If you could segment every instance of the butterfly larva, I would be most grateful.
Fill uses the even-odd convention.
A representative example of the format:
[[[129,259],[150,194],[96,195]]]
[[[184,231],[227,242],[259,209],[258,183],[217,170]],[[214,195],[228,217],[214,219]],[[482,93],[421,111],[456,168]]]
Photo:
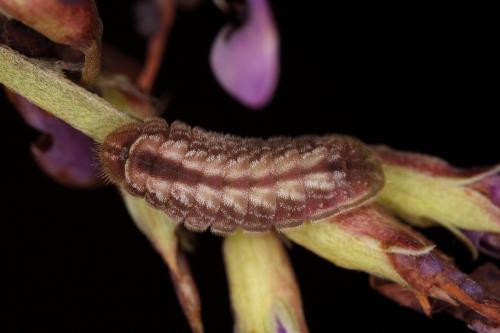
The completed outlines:
[[[163,119],[152,119],[140,124],[136,123],[127,125],[109,134],[102,145],[99,156],[105,172],[111,181],[122,186],[133,195],[144,197],[149,204],[162,210],[176,222],[183,222],[190,229],[201,231],[209,227],[216,233],[230,233],[239,227],[251,231],[258,231],[295,226],[306,220],[315,220],[342,212],[362,204],[382,188],[384,180],[380,165],[369,149],[357,139],[341,135],[289,137],[272,137],[268,139],[247,138],[211,132],[176,121],[169,126]]]

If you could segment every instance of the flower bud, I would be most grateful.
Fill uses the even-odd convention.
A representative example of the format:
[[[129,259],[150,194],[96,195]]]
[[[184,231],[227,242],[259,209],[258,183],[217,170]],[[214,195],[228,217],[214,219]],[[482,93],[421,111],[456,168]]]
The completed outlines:
[[[224,239],[223,253],[229,282],[232,306],[235,318],[235,333],[303,333],[308,331],[306,325],[302,309],[300,292],[285,250],[277,237],[273,233],[257,234],[246,234],[238,232]]]

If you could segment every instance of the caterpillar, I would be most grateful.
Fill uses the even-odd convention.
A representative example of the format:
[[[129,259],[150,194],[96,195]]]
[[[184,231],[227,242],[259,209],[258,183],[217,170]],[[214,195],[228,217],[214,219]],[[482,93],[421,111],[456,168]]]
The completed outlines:
[[[101,145],[98,155],[106,176],[114,183],[121,186],[132,195],[143,197],[152,206],[162,210],[175,222],[182,222],[190,230],[203,231],[209,228],[217,234],[228,234],[239,228],[249,231],[263,231],[297,226],[308,220],[316,220],[343,212],[363,204],[383,187],[384,179],[380,164],[372,152],[363,143],[351,137],[340,135],[258,138],[245,138],[208,131],[176,121],[169,126],[163,119],[154,118],[141,123],[128,124],[110,133]]]

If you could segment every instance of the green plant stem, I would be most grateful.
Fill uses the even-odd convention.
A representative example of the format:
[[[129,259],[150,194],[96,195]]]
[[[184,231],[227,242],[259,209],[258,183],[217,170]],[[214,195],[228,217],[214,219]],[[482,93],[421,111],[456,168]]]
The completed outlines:
[[[27,99],[34,104],[66,122],[98,142],[102,142],[108,133],[123,125],[137,120],[113,107],[110,103],[65,78],[59,73],[31,60],[10,48],[0,45],[0,83]]]

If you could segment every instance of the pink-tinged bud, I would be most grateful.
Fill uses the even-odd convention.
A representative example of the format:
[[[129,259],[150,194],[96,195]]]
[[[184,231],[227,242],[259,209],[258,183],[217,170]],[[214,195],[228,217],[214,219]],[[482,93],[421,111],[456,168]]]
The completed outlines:
[[[367,205],[341,215],[306,224],[302,227],[289,230],[283,230],[284,234],[293,241],[337,265],[344,268],[363,271],[405,285],[404,281],[391,262],[389,257],[389,253],[400,253],[417,256],[427,253],[433,249],[434,245],[407,227],[401,224],[379,207]]]
[[[98,76],[100,64],[100,47],[102,31],[102,26],[94,0],[0,0],[0,12],[10,18],[14,18],[37,31],[52,41],[56,43],[68,45],[79,50],[85,54],[85,63],[82,74],[82,81],[88,84],[92,83]]]
[[[384,146],[372,147],[381,160],[386,178],[386,185],[378,197],[378,202],[406,220],[416,225],[424,227],[439,224],[447,228],[464,239],[459,230],[465,230],[495,233],[500,233],[500,207],[499,203],[500,181],[500,165],[485,168],[465,169],[458,169],[437,158],[419,154],[394,150]]]
[[[184,254],[179,247],[179,243],[176,233],[176,225],[161,211],[148,206],[146,202],[141,199],[122,192],[123,197],[128,210],[136,225],[144,234],[149,240],[161,256],[169,268],[172,279],[179,301],[193,333],[203,333],[203,325],[201,315],[201,303],[196,285],[191,273],[188,262]]]
[[[45,173],[60,184],[71,187],[84,188],[97,186],[100,183],[93,155],[93,148],[94,142],[86,136],[66,123],[32,104],[24,98],[16,94],[9,92],[8,96],[26,122],[32,127],[43,133],[39,139],[31,146],[31,150],[36,162]]]
[[[479,284],[453,266],[450,260],[435,248],[430,241],[400,223],[381,209],[376,207],[366,206],[335,217],[325,219],[320,222],[309,224],[295,230],[284,230],[285,234],[292,240],[340,266],[347,268],[361,270],[394,282],[410,290],[415,296],[415,300],[401,294],[397,301],[408,306],[419,306],[427,315],[432,312],[431,300],[436,299],[453,305],[461,304],[469,310],[479,314],[487,320],[496,323],[500,323],[500,301]],[[392,289],[385,288],[386,293],[393,293]]]
[[[223,27],[218,34],[212,47],[210,58],[211,66],[215,76],[223,88],[231,95],[249,108],[258,109],[263,107],[272,99],[278,83],[279,75],[279,37],[268,0],[246,0],[247,9],[245,21],[241,26],[236,28],[228,25]]]
[[[224,239],[223,253],[228,277],[231,300],[235,321],[235,333],[303,333],[308,332],[302,309],[300,292],[286,252],[279,239],[273,233],[259,234],[246,234],[238,232]]]

